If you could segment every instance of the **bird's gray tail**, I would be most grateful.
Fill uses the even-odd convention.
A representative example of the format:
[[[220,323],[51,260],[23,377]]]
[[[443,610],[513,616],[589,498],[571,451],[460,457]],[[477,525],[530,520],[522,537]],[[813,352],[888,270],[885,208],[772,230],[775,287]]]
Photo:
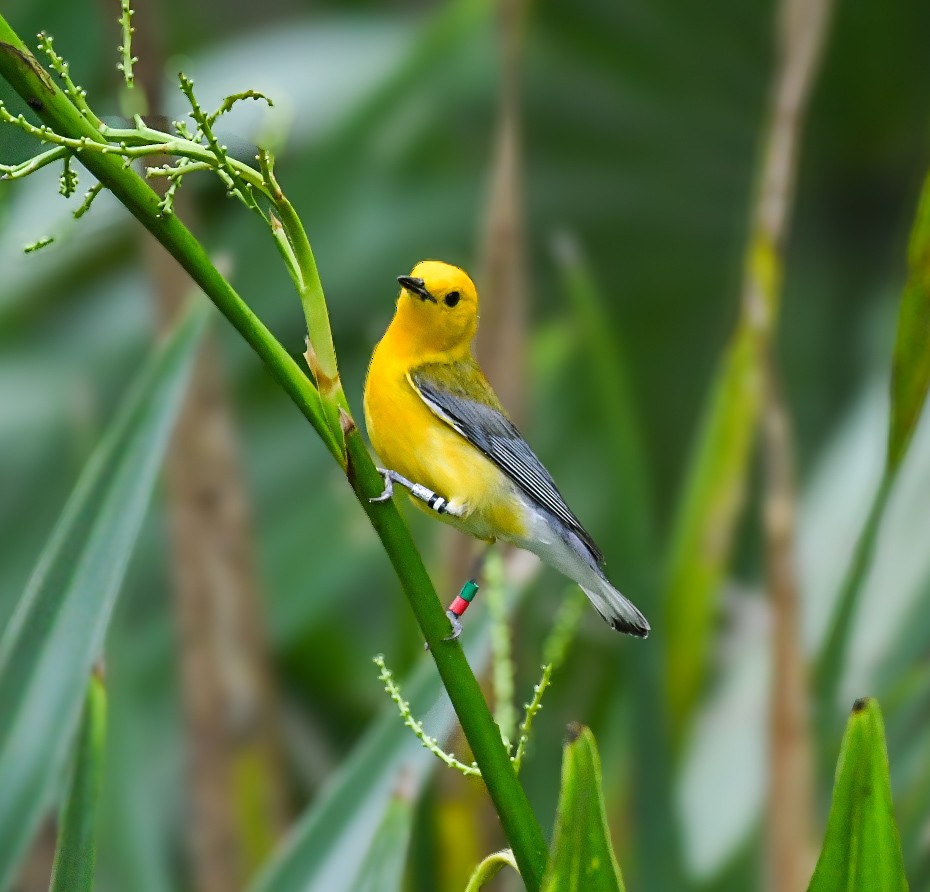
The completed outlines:
[[[595,608],[605,621],[615,630],[641,638],[647,638],[650,631],[650,624],[636,606],[616,589],[599,573],[597,581],[593,586],[589,580],[581,587]]]
[[[587,541],[548,512],[537,509],[535,516],[536,523],[530,535],[524,538],[511,540],[519,546],[535,553],[544,561],[578,584],[585,593],[595,608],[609,625],[616,630],[641,638],[647,637],[651,627],[640,611],[607,580],[600,566],[599,555]]]

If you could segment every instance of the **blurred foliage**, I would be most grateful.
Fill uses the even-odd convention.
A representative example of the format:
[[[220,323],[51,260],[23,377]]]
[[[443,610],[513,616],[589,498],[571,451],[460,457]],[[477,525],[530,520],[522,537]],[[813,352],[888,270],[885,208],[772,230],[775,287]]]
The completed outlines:
[[[0,883],[8,879],[48,806],[55,782],[66,760],[70,739],[79,720],[86,681],[103,645],[110,616],[150,500],[172,425],[182,400],[188,375],[208,315],[206,306],[191,306],[168,340],[149,358],[123,407],[86,466],[45,547],[14,614],[0,638],[0,700],[4,721],[0,729],[0,786],[4,791],[0,813]]]
[[[527,18],[523,148],[532,309],[529,438],[608,557],[611,577],[656,621],[659,617],[655,544],[666,541],[715,366],[734,330],[748,206],[772,59],[772,4],[539,0]],[[493,135],[497,72],[495,26],[490,3],[424,4],[181,2],[159,4],[159,34],[171,80],[180,57],[209,107],[230,91],[252,87],[275,97],[273,113],[237,111],[223,136],[242,158],[270,132],[279,143],[278,177],[307,225],[322,274],[347,393],[357,409],[367,356],[391,315],[395,277],[426,256],[474,266]],[[784,306],[778,349],[798,439],[802,500],[798,540],[806,646],[816,656],[882,470],[892,349],[907,231],[928,160],[930,6],[904,0],[892,5],[839,3],[802,150],[797,210],[785,261]],[[219,329],[242,440],[277,672],[285,696],[290,795],[312,857],[347,852],[326,864],[327,889],[350,888],[403,772],[426,778],[417,748],[380,749],[385,737],[409,743],[371,668],[370,655],[383,650],[400,673],[421,656],[419,634],[362,514],[346,496],[320,444],[232,331]],[[757,529],[757,483],[751,475],[743,527],[710,635],[714,670],[699,691],[677,768],[667,756],[655,644],[621,640],[588,615],[566,664],[556,674],[521,776],[545,828],[556,811],[561,734],[568,720],[590,724],[603,755],[605,809],[630,888],[689,888],[712,892],[762,887],[768,637]],[[134,226],[105,195],[76,229],[51,171],[42,180],[0,185],[0,542],[0,626],[7,627],[46,538],[152,337],[152,311]],[[98,888],[171,892],[186,888],[183,750],[162,501],[157,497],[140,535],[106,643],[110,717]],[[925,759],[930,701],[930,556],[927,552],[930,433],[923,419],[889,498],[848,638],[849,655],[837,694],[848,701],[868,690],[884,703],[905,870],[915,889],[930,883],[930,776]],[[230,212],[219,187],[192,184],[205,245],[232,258],[234,285],[297,357],[303,350],[302,314],[278,258],[245,214]],[[104,4],[9,0],[3,12],[23,36],[47,29],[101,113],[117,114],[114,11]],[[534,583],[515,620],[516,690],[532,686],[563,582],[548,572]],[[440,889],[434,791],[427,791],[414,820],[406,889]],[[450,719],[435,686],[414,709],[438,735]],[[583,269],[552,255],[552,236],[567,231],[583,249]],[[434,524],[410,515],[436,571],[443,561]],[[21,134],[3,130],[2,160],[21,160],[31,150]],[[485,852],[502,844],[484,814],[471,822]],[[25,257],[22,245],[52,233],[57,244]],[[15,111],[26,109],[0,82],[0,97]],[[820,741],[831,765],[840,739]],[[468,622],[481,628],[480,596]],[[818,777],[825,805],[832,778]],[[429,685],[431,666],[414,670]]]

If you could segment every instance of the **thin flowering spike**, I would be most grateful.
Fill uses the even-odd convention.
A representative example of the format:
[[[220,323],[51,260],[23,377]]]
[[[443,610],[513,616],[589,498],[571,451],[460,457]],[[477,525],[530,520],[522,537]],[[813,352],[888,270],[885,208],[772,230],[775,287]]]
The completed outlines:
[[[553,627],[544,644],[543,650],[547,663],[543,666],[542,677],[534,689],[534,696],[525,707],[525,716],[519,728],[517,747],[512,757],[516,772],[519,772],[529,740],[534,718],[542,707],[542,699],[550,683],[553,671],[563,662],[586,604],[586,599],[581,589],[576,586],[572,586],[563,601],[553,623]]]
[[[373,661],[380,671],[379,678],[387,692],[396,705],[405,725],[411,730],[424,747],[432,753],[446,765],[466,776],[480,776],[480,770],[474,762],[468,765],[460,761],[451,753],[446,753],[439,745],[436,739],[427,734],[418,720],[413,717],[409,704],[403,697],[399,687],[394,680],[392,672],[387,668],[383,655],[378,654]]]
[[[88,136],[66,137],[44,124],[34,124],[22,114],[14,115],[0,101],[0,123],[15,126],[31,137],[54,146],[19,164],[0,164],[0,181],[23,178],[55,161],[65,161],[65,167],[59,182],[60,193],[68,197],[78,188],[77,176],[70,163],[70,155],[88,151],[119,157],[125,169],[137,158],[165,155],[178,160],[174,163],[150,170],[146,176],[166,176],[170,181],[159,203],[159,216],[171,216],[174,212],[174,197],[185,175],[194,171],[211,170],[221,179],[228,196],[237,198],[271,226],[270,216],[257,202],[257,195],[263,195],[275,206],[286,201],[268,166],[267,174],[230,157],[227,149],[215,136],[211,125],[238,102],[250,99],[273,105],[271,98],[253,89],[229,95],[211,115],[205,114],[194,94],[193,81],[182,74],[180,78],[181,90],[188,99],[196,126],[192,128],[182,121],[175,122],[170,134],[151,128],[137,114],[132,128],[111,128],[100,122],[87,105],[84,91],[71,80],[68,64],[55,50],[53,39],[45,34],[39,34],[39,46],[47,57],[51,68],[62,81],[64,92],[100,135],[98,140]],[[131,50],[133,11],[128,0],[121,0],[119,21],[123,29],[120,67],[130,88],[133,84],[133,64],[137,61]],[[86,192],[74,215],[77,219],[86,214],[102,187],[95,185]],[[292,275],[299,265],[292,249],[288,254]],[[41,240],[27,247],[31,251],[38,250],[51,240]],[[299,275],[294,283],[301,284]]]
[[[533,721],[536,715],[542,707],[542,699],[550,683],[553,669],[553,664],[547,664],[543,669],[542,676],[539,683],[534,687],[534,696],[526,706],[524,719],[519,728],[519,736],[516,751],[512,757],[512,761],[516,772],[519,773],[529,740],[532,728]]]
[[[73,213],[74,219],[79,219],[86,214],[97,195],[102,191],[103,187],[102,183],[97,182],[87,191],[81,204]]]
[[[71,155],[65,155],[63,169],[59,182],[59,191],[61,195],[67,198],[74,194],[78,186],[78,173],[71,168]]]
[[[121,57],[121,62],[117,64],[117,69],[123,73],[126,86],[130,88],[134,87],[133,64],[139,60],[132,55],[132,35],[134,31],[131,22],[134,12],[131,8],[129,0],[121,0],[121,11],[118,20],[122,30],[122,45],[118,47]]]
[[[64,91],[74,105],[88,121],[92,123],[98,129],[104,125],[90,108],[86,101],[86,91],[78,85],[74,83],[70,76],[69,65],[55,50],[52,36],[44,32],[40,32],[37,36],[37,44],[39,48],[48,57],[50,66],[60,78],[63,84]]]
[[[24,253],[33,253],[53,243],[55,238],[48,236],[50,237],[45,237],[24,246]]]
[[[173,204],[175,194],[181,183],[182,175],[176,167],[174,175],[171,176],[169,183],[164,194],[159,202],[160,216],[170,216],[174,214],[174,208]]]
[[[258,206],[255,200],[252,188],[236,171],[230,161],[227,148],[220,144],[213,131],[210,117],[204,113],[196,97],[193,80],[180,72],[179,77],[180,88],[188,100],[191,107],[191,116],[197,125],[197,133],[202,134],[217,162],[216,172],[223,181],[229,197],[237,197],[250,209],[257,210]]]
[[[206,116],[207,123],[212,126],[220,116],[230,111],[237,102],[248,100],[264,101],[269,107],[273,107],[274,103],[268,96],[261,92],[249,89],[238,93],[232,94],[224,98],[220,106],[213,112]]]
[[[511,650],[510,631],[506,611],[507,588],[503,560],[499,553],[490,553],[485,561],[486,599],[490,620],[491,651],[492,657],[492,677],[494,696],[494,716],[509,751],[517,723],[514,696],[514,685],[515,671]]]
[[[195,135],[190,130],[184,121],[177,120],[172,122],[172,125],[178,135],[187,140],[195,140]]]
[[[15,165],[8,165],[0,164],[0,180],[8,180],[24,178],[53,162],[66,158],[69,154],[68,149],[59,146],[41,153],[26,161]]]

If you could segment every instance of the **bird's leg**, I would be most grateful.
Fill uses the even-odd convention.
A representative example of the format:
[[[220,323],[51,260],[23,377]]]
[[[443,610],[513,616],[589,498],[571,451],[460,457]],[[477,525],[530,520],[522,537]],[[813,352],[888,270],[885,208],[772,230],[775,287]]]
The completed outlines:
[[[464,584],[460,592],[445,613],[452,623],[453,633],[445,640],[455,640],[462,634],[462,625],[460,619],[468,608],[479,588],[477,581],[473,578]]]
[[[461,619],[480,587],[476,579],[471,579],[463,585],[460,592],[446,611],[447,616],[452,626],[452,633],[444,638],[445,641],[454,641],[461,636],[463,629]],[[429,650],[428,642],[424,644],[424,649]]]
[[[396,471],[383,468],[377,468],[385,481],[385,488],[379,496],[370,498],[370,502],[377,502],[386,501],[393,496],[393,487],[395,483],[407,489],[413,496],[426,504],[438,514],[446,514],[457,517],[463,516],[464,512],[462,508],[450,506],[449,501],[422,484],[414,483]]]

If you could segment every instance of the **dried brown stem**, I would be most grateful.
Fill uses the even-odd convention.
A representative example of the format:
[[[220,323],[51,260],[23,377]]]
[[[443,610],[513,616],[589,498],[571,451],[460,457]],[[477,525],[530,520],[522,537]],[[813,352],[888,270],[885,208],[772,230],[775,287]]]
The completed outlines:
[[[767,580],[773,619],[772,645],[773,677],[770,723],[769,769],[770,781],[769,810],[769,848],[774,892],[802,892],[806,887],[815,862],[812,827],[813,801],[813,776],[808,673],[800,637],[800,600],[794,549],[794,537],[796,506],[791,429],[774,370],[769,366],[762,435],[765,455],[765,488],[764,523],[767,558]]]
[[[188,835],[196,892],[232,892],[243,887],[285,828],[285,786],[277,736],[278,720],[248,506],[229,397],[215,342],[207,335],[194,367],[189,387],[166,457],[168,510],[181,666],[182,695],[186,720],[191,824]],[[144,253],[161,331],[169,330],[191,291],[187,275],[153,239],[146,239]],[[142,5],[139,10],[140,60],[136,67],[137,81],[153,111],[161,109],[162,69],[155,9]],[[190,221],[192,212],[183,189],[175,196],[175,211]],[[154,157],[145,159],[146,166],[158,166],[169,159]],[[168,188],[167,180],[154,183],[157,192]]]
[[[523,414],[525,397],[524,376],[526,329],[526,300],[524,266],[520,141],[520,67],[524,0],[499,0],[502,51],[500,97],[488,205],[482,235],[481,289],[482,299],[482,323],[477,344],[478,357],[508,410],[519,420]]]
[[[801,892],[806,888],[814,862],[812,843],[813,798],[808,676],[800,638],[799,591],[794,555],[795,503],[794,461],[789,418],[780,390],[778,369],[771,338],[764,339],[762,436],[765,457],[764,530],[768,587],[773,618],[773,664],[770,724],[768,826],[770,866],[773,892]],[[762,329],[767,329],[780,287],[781,251],[785,242],[792,202],[804,112],[823,45],[832,5],[831,0],[783,0],[779,10],[778,66],[772,94],[770,119],[753,222],[753,257],[748,266],[743,295],[744,312]]]
[[[39,831],[27,852],[9,892],[47,892],[50,880],[56,848],[56,820],[50,817],[42,823]]]

